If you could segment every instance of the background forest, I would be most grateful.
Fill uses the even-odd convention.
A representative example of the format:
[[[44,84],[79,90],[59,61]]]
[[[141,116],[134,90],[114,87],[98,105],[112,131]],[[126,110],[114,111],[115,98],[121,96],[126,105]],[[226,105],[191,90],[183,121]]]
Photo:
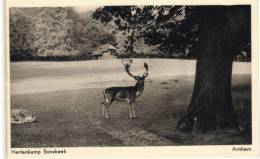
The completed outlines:
[[[82,56],[82,58],[95,50],[95,48],[103,44],[109,43],[114,44],[115,42],[115,36],[111,32],[112,28],[106,27],[101,23],[91,18],[89,13],[78,13],[72,8],[63,8],[14,8],[10,9],[10,50],[11,60],[30,60],[42,57]]]
[[[116,55],[117,58],[127,57],[126,44],[130,40],[126,30],[124,30],[117,28],[115,23],[103,23],[98,20],[96,20],[92,17],[93,13],[92,11],[84,12],[78,12],[74,7],[53,7],[51,8],[45,7],[39,8],[10,8],[10,57],[11,61],[32,60],[55,60],[59,61],[78,60],[87,60],[92,59],[93,52],[99,49],[102,45],[107,44],[114,46],[117,50]],[[155,58],[179,58],[194,59],[191,49],[192,45],[186,43],[187,39],[180,36],[177,37],[177,43],[182,43],[183,47],[181,48],[169,47],[167,48],[156,45],[147,45],[148,42],[141,37],[135,39],[133,50],[131,53],[131,57],[138,57],[142,58],[146,57]],[[250,54],[248,55],[246,51],[241,51],[235,60],[246,61],[250,61]],[[151,33],[152,38],[158,33],[151,29],[147,28],[147,32]],[[169,30],[165,29],[160,32],[165,35],[170,34]],[[184,18],[183,13],[182,12],[179,19]]]

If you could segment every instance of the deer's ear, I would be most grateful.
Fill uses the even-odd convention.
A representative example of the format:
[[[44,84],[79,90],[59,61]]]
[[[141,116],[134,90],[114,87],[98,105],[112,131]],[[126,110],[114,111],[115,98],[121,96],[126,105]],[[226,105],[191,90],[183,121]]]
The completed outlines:
[[[135,80],[139,80],[139,77],[137,76],[134,77]]]

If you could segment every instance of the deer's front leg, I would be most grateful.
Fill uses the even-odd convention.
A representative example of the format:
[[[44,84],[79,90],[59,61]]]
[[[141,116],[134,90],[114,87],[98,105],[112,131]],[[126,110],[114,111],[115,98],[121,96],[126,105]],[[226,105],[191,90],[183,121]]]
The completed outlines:
[[[133,101],[131,105],[132,109],[132,115],[134,116],[132,116],[134,119],[137,118],[135,114],[135,107],[134,109],[135,103]]]
[[[132,106],[132,102],[130,101],[128,102],[129,108],[129,115],[132,120],[133,117]]]

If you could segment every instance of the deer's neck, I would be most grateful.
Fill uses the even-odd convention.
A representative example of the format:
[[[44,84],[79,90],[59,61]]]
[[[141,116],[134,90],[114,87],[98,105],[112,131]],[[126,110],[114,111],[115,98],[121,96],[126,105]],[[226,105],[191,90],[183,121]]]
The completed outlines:
[[[138,96],[142,95],[144,88],[144,82],[137,82],[135,86],[136,93],[136,97],[140,97]]]

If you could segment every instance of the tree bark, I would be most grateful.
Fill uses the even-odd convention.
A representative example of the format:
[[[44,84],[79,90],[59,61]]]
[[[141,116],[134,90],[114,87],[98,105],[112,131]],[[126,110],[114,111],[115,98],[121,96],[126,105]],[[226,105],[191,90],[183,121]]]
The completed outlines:
[[[196,71],[194,88],[191,100],[185,115],[178,123],[177,127],[179,130],[204,132],[210,130],[215,130],[230,127],[234,127],[239,128],[232,102],[231,86],[232,72],[232,65],[235,51],[237,47],[239,39],[239,25],[234,25],[236,21],[235,20],[237,16],[237,11],[229,10],[230,9],[224,10],[221,8],[213,10],[211,8],[207,8],[206,12],[216,19],[214,21],[207,16],[207,15],[200,26],[199,37],[199,42],[198,46]],[[224,13],[220,16],[218,13]]]
[[[194,88],[190,104],[183,119],[179,121],[178,126],[179,129],[187,131],[199,131],[203,132],[208,130],[212,130],[221,129],[227,127],[237,127],[238,125],[233,106],[232,101],[231,89],[232,67],[232,59],[206,59],[202,58],[197,60],[197,64],[195,82]]]

